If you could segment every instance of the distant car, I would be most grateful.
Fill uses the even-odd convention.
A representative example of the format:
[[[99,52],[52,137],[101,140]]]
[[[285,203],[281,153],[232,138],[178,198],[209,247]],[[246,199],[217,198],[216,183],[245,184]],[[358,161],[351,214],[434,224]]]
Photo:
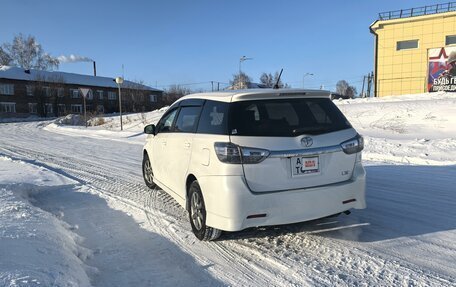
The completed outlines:
[[[155,125],[147,125],[143,130],[148,134],[143,153],[143,174],[146,185],[151,188],[159,187],[169,194],[188,211],[190,224],[194,233],[199,240],[213,240],[220,236],[221,231],[237,231],[252,227],[286,224],[311,220],[337,214],[353,208],[365,209],[365,171],[361,163],[361,152],[363,148],[363,139],[329,98],[329,92],[322,91],[262,89],[260,90],[232,91],[188,95],[175,102]]]
[[[350,97],[348,96],[336,93],[330,93],[330,98],[331,100],[338,99],[350,99]]]

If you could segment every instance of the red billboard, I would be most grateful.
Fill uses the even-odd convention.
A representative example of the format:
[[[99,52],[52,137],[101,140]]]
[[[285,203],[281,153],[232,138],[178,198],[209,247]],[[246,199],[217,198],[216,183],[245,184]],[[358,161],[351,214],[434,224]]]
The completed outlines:
[[[428,49],[428,76],[427,87],[429,92],[445,91],[452,92],[456,92],[456,47],[444,47],[440,48]]]

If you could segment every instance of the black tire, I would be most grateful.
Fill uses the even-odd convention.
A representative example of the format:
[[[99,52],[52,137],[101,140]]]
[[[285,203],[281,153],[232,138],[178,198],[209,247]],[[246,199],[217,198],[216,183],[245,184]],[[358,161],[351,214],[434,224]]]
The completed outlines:
[[[189,219],[193,232],[198,239],[202,241],[211,241],[217,239],[221,234],[221,230],[214,228],[206,226],[206,212],[204,200],[198,181],[194,180],[190,185],[188,194],[189,196]]]
[[[149,188],[154,189],[156,188],[156,184],[153,181],[154,176],[153,173],[149,158],[148,154],[146,153],[145,152],[143,159],[142,167],[143,175],[143,176],[145,183]]]

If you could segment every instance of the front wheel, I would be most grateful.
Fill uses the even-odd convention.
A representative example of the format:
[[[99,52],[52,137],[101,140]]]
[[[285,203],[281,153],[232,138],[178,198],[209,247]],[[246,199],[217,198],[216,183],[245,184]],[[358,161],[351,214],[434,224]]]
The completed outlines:
[[[149,158],[150,157],[146,154],[144,154],[142,166],[143,176],[145,183],[148,187],[152,189],[156,188],[156,185],[153,180],[154,178],[153,172]]]
[[[209,241],[217,239],[221,234],[221,230],[214,228],[206,226],[206,212],[205,205],[200,186],[199,187],[198,181],[194,180],[190,186],[189,191],[189,198],[190,202],[189,215],[190,222],[193,232],[198,239],[204,241]]]

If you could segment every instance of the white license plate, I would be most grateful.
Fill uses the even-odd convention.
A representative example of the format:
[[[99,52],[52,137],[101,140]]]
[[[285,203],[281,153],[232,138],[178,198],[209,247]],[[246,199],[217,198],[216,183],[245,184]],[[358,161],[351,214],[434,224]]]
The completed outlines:
[[[319,157],[317,156],[315,157],[293,157],[291,158],[291,162],[292,176],[308,175],[312,174],[316,174],[320,172],[319,165]]]

